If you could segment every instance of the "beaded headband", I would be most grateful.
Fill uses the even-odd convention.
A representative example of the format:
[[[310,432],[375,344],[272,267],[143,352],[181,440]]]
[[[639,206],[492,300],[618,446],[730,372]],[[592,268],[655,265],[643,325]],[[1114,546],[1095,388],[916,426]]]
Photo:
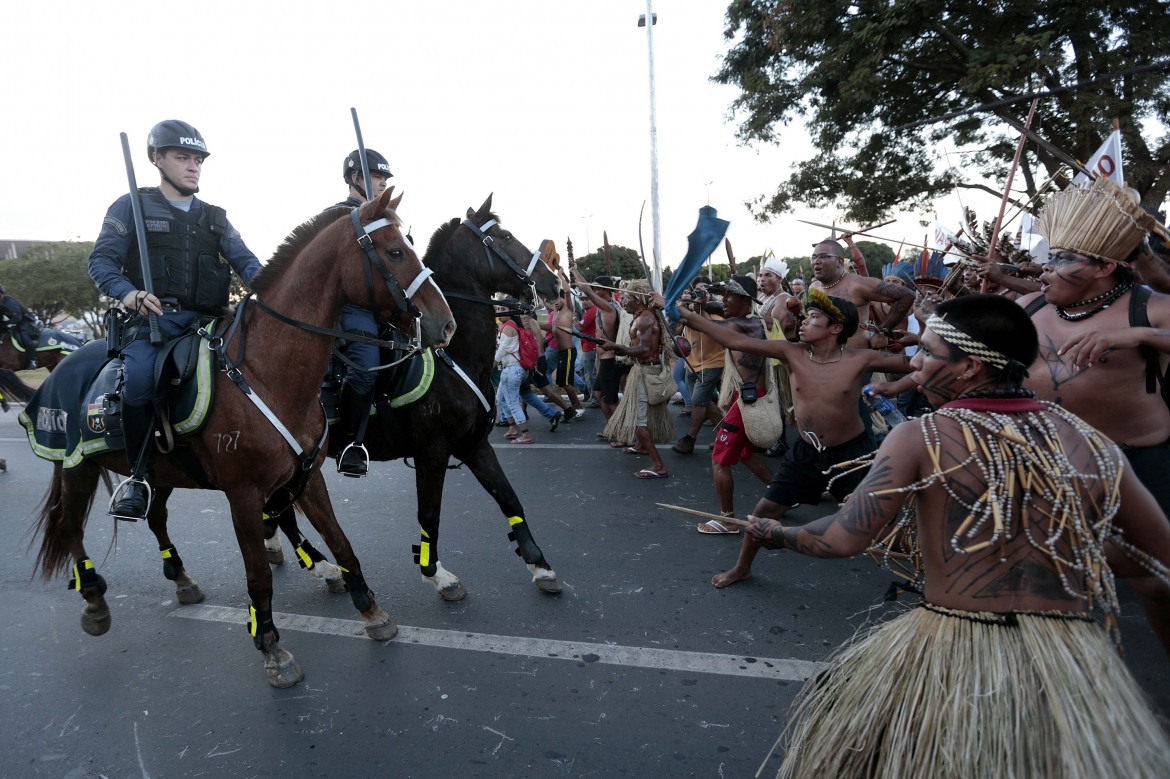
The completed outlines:
[[[992,349],[979,340],[960,330],[937,315],[932,315],[926,323],[926,327],[931,330],[945,342],[958,348],[967,353],[978,357],[996,368],[1005,369],[1012,360],[1002,353]]]

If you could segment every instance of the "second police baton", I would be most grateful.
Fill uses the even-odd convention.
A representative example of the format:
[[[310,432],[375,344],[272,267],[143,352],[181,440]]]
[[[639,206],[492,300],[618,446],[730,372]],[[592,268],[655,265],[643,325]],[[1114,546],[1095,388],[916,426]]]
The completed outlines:
[[[135,229],[139,251],[144,290],[149,295],[154,295],[144,221],[143,210],[135,176],[127,134],[123,131],[120,136],[129,186],[129,191]],[[157,315],[152,312],[147,312],[150,331],[150,341],[152,345],[161,345],[164,341],[158,326]]]

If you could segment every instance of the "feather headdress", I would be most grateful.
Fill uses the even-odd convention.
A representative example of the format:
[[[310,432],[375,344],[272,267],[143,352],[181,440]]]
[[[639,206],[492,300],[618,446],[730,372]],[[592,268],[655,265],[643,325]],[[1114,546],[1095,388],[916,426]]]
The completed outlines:
[[[829,296],[820,289],[809,287],[804,294],[802,302],[804,310],[816,308],[823,313],[834,323],[843,325],[845,317],[842,312],[832,301]]]
[[[1086,187],[1070,187],[1056,194],[1046,203],[1037,220],[1038,231],[1047,239],[1051,250],[1069,250],[1099,260],[1123,262],[1146,236],[1154,223],[1153,217],[1141,208],[1138,193],[1130,188],[1124,188],[1106,177],[1099,177]]]

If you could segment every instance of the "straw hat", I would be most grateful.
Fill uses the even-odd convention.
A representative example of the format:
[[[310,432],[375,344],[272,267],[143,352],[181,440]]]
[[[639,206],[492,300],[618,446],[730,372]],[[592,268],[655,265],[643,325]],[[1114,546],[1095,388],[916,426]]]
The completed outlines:
[[[1069,250],[1098,260],[1123,262],[1144,239],[1154,223],[1153,217],[1141,208],[1139,194],[1131,188],[1123,188],[1110,179],[1099,177],[1088,186],[1067,188],[1053,196],[1044,207],[1037,220],[1038,231],[1047,239],[1052,251]]]

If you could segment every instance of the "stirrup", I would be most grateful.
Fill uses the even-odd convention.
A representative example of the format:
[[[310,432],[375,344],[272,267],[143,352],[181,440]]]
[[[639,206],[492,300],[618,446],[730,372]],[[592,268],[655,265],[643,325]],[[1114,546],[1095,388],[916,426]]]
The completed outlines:
[[[363,443],[351,442],[342,451],[338,457],[337,462],[337,471],[345,476],[353,478],[360,478],[368,475],[369,457],[369,453]],[[342,464],[351,449],[359,450],[363,457],[363,461],[360,465],[361,470],[344,470]]]
[[[111,496],[108,509],[108,514],[118,520],[131,521],[135,522],[141,519],[145,520],[153,501],[153,489],[147,479],[130,476],[123,480],[116,488]],[[146,490],[146,504],[140,516],[133,516],[126,513],[117,513],[115,509],[120,497],[125,497],[125,493],[135,484],[141,484]]]

